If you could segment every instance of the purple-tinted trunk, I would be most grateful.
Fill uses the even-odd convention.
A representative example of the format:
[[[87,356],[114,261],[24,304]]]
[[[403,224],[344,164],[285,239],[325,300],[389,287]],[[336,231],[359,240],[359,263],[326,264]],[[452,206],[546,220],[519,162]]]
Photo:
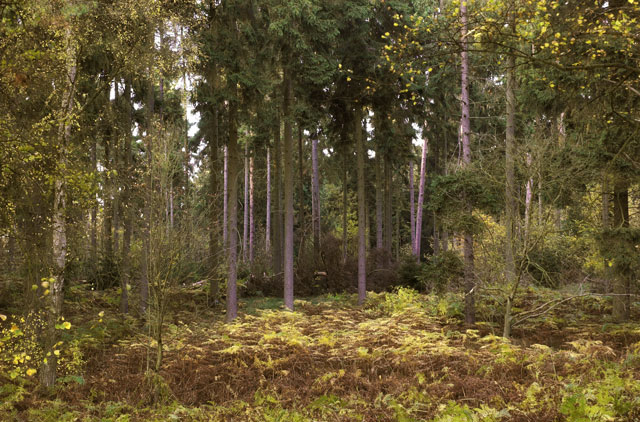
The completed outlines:
[[[471,163],[470,136],[470,115],[468,78],[469,74],[467,16],[467,3],[463,1],[460,6],[462,51],[461,56],[461,117],[460,130],[461,128],[462,164],[464,168]],[[469,324],[475,323],[475,284],[474,263],[473,236],[469,231],[464,234],[464,267],[465,293],[465,321]],[[472,207],[466,195],[464,201],[465,212],[471,217],[472,212]]]
[[[228,161],[228,202],[228,243],[229,247],[228,254],[228,272],[227,287],[226,310],[226,318],[227,322],[233,321],[237,316],[238,311],[237,306],[237,276],[238,242],[237,213],[239,158],[238,144],[237,113],[237,105],[235,101],[231,101],[229,105],[229,118]]]
[[[415,257],[419,262],[421,251],[422,225],[423,210],[426,172],[426,162],[428,143],[426,136],[423,136],[423,142],[421,160],[420,175],[417,210],[415,236],[415,241],[413,249]]]
[[[271,246],[271,177],[270,154],[270,150],[271,149],[267,148],[266,153],[266,178],[267,176],[266,185],[266,214],[265,237],[265,250],[267,254],[270,252]]]
[[[318,163],[318,138],[316,133],[312,140],[312,218],[313,238],[314,260],[317,267],[320,251],[320,237],[321,233],[320,218],[319,178]]]
[[[253,178],[254,166],[254,158],[251,156],[249,164],[249,262],[253,264],[254,256],[254,238],[255,234],[254,215],[254,182]]]
[[[376,247],[379,251],[383,249],[383,201],[384,183],[382,177],[382,157],[380,151],[377,151],[375,159],[376,183]],[[378,262],[379,267],[383,263]]]
[[[355,134],[357,166],[357,186],[358,208],[358,303],[362,306],[366,297],[366,217],[365,176],[364,172],[365,164],[365,155],[366,153],[363,140],[363,135],[361,119],[361,110],[357,108],[355,115]]]
[[[227,249],[228,241],[228,227],[227,223],[228,219],[228,147],[224,145],[223,160],[223,223],[223,248]]]
[[[248,147],[248,143],[245,143],[244,158],[244,181],[243,214],[243,237],[242,241],[243,261],[247,262],[248,248],[249,226],[249,164]]]
[[[410,210],[410,237],[412,248],[415,252],[416,227],[415,224],[415,209],[414,186],[414,165],[413,160],[410,160],[409,165],[409,176]]]
[[[294,170],[293,155],[293,140],[290,108],[292,91],[290,69],[285,69],[283,81],[283,107],[284,129],[284,146],[283,150],[284,156],[284,247],[284,303],[286,308],[293,310],[294,292],[293,293],[294,283],[294,220],[293,195],[294,187],[293,174]]]

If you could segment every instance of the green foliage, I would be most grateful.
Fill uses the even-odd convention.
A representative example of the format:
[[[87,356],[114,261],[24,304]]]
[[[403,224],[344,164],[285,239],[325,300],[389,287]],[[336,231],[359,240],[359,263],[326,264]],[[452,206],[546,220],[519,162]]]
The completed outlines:
[[[435,255],[430,256],[423,266],[419,276],[419,280],[426,290],[438,294],[442,294],[451,286],[456,286],[463,275],[463,262],[458,252],[451,250],[447,250]]]
[[[559,410],[571,422],[603,421],[616,420],[620,418],[626,419],[640,407],[640,386],[631,374],[622,372],[620,367],[611,367],[603,370],[596,369],[598,379],[585,385],[567,384],[565,390]]]
[[[64,376],[78,374],[85,363],[77,341],[71,339],[67,336],[61,336],[62,340],[55,344],[53,350],[43,350],[40,340],[40,335],[45,325],[45,311],[30,312],[26,317],[16,317],[8,320],[0,327],[0,374],[6,374],[12,380],[19,378],[32,378],[37,372],[44,360],[55,354],[58,364],[58,373]],[[62,332],[69,330],[71,326],[70,322],[61,320],[54,327]]]

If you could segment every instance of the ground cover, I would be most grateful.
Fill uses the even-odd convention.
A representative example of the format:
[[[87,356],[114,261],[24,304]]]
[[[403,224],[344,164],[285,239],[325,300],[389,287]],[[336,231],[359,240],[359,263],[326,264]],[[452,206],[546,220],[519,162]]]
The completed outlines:
[[[176,290],[165,332],[164,362],[160,373],[152,372],[155,345],[144,325],[132,318],[123,319],[110,293],[81,290],[67,303],[71,325],[60,356],[81,355],[81,360],[61,382],[54,397],[34,392],[34,377],[24,374],[2,380],[0,419],[40,421],[68,420],[109,421],[164,420],[331,421],[631,421],[640,419],[640,328],[634,324],[614,325],[602,320],[610,305],[604,297],[583,297],[566,303],[516,329],[511,342],[498,337],[499,325],[486,321],[472,328],[463,326],[459,317],[459,298],[452,294],[444,297],[422,295],[407,289],[381,294],[371,293],[365,307],[357,307],[351,295],[325,296],[296,301],[296,312],[281,311],[281,300],[270,298],[247,299],[242,302],[243,316],[232,324],[224,324],[217,310],[208,308],[200,291]],[[560,292],[540,291],[524,296],[519,306],[530,308]],[[14,363],[2,358],[7,369]]]

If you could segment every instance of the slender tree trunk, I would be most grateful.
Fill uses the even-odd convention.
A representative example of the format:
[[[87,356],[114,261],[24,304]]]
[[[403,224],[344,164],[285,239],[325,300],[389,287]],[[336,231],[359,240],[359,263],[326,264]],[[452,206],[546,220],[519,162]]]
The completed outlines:
[[[358,208],[358,304],[362,306],[366,297],[366,218],[365,175],[365,152],[362,129],[362,110],[357,106],[354,120],[355,132],[354,134],[356,146],[357,170],[357,186]]]
[[[227,322],[233,321],[237,316],[238,311],[237,306],[237,270],[238,248],[238,240],[239,236],[237,224],[238,212],[238,188],[239,158],[237,116],[237,104],[234,98],[229,104],[229,118],[228,159],[228,218],[227,222],[228,226],[228,243],[229,247],[228,256],[228,272],[227,287],[226,310],[226,318]],[[231,87],[232,91],[236,91],[235,87]]]
[[[254,171],[254,157],[252,156],[249,163],[249,260],[250,264],[253,264],[254,258],[254,239],[255,235],[254,212],[254,181],[253,177]]]
[[[298,211],[299,219],[299,227],[300,247],[299,254],[303,253],[303,246],[306,228],[306,220],[304,206],[304,169],[303,162],[304,158],[303,153],[303,133],[302,128],[298,123],[298,153],[299,175],[298,191],[299,201],[299,207]]]
[[[229,176],[228,165],[228,148],[225,144],[223,155],[224,155],[223,160],[224,161],[223,166],[223,245],[225,249],[228,247],[228,238],[229,240],[228,231],[228,198],[229,194],[228,187],[228,180]]]
[[[243,261],[247,262],[248,247],[249,225],[249,164],[248,147],[248,143],[245,143],[244,158],[244,180],[243,213],[243,234],[242,243]]]
[[[96,277],[97,253],[97,210],[98,206],[97,193],[91,208],[91,218],[90,241],[90,256],[92,272],[91,276]],[[90,150],[92,171],[97,176],[97,142],[95,138],[91,142]],[[93,187],[97,192],[97,188],[94,181]]]
[[[312,140],[312,213],[314,261],[316,268],[319,263],[321,234],[320,217],[319,177],[318,160],[318,134],[316,133]]]
[[[513,56],[508,56],[507,63],[506,102],[505,170],[506,174],[505,207],[506,212],[505,219],[506,232],[505,239],[505,263],[506,289],[508,294],[505,312],[503,331],[503,337],[509,338],[511,334],[511,327],[512,321],[511,308],[517,289],[517,281],[515,261],[514,255],[515,251],[515,231],[517,211],[517,207],[515,189],[515,117],[516,113],[515,84],[515,61]]]
[[[71,29],[67,29],[65,39],[67,44],[66,71],[69,83],[64,93],[61,108],[63,118],[59,126],[57,135],[60,146],[58,153],[58,159],[59,167],[54,181],[52,227],[52,244],[53,266],[50,281],[50,293],[45,298],[48,309],[43,339],[43,349],[47,356],[40,369],[40,380],[43,388],[51,388],[55,385],[57,366],[57,357],[53,352],[57,339],[55,326],[61,315],[63,298],[64,274],[66,263],[67,245],[66,222],[66,190],[64,170],[67,163],[66,157],[71,135],[71,116],[74,106],[74,102],[76,75],[76,53],[72,38]]]
[[[210,231],[209,232],[209,266],[210,282],[209,291],[213,304],[218,300],[219,292],[217,271],[220,251],[219,236],[219,228],[220,224],[218,203],[217,200],[220,188],[219,184],[219,113],[217,103],[212,106],[212,126],[210,130],[210,136],[208,141],[210,173],[209,202],[208,201]],[[225,233],[227,221],[223,219],[222,223]],[[223,243],[226,240],[223,236]]]
[[[152,212],[153,176],[152,171],[153,143],[152,135],[153,127],[153,120],[155,103],[154,98],[154,86],[151,78],[148,83],[147,102],[147,122],[145,141],[146,144],[147,166],[144,212],[143,239],[142,273],[140,285],[140,306],[141,314],[145,315],[147,311],[149,295],[150,258],[151,238]]]
[[[390,265],[390,260],[392,252],[393,235],[392,202],[393,195],[392,194],[392,178],[393,176],[391,166],[390,158],[387,152],[384,156],[384,240],[385,260],[384,265],[387,269]]]
[[[277,113],[276,124],[274,130],[274,181],[275,209],[273,215],[273,234],[274,238],[273,247],[274,273],[279,274],[283,273],[283,249],[284,233],[283,220],[284,216],[283,212],[282,173],[282,168],[281,131],[281,127],[280,112]]]
[[[416,237],[416,221],[415,208],[414,185],[414,164],[412,158],[409,163],[409,182],[410,204],[410,239],[413,251],[415,251]]]
[[[525,208],[524,231],[524,237],[525,243],[527,243],[529,235],[530,224],[531,220],[531,206],[533,198],[533,178],[531,177],[527,179],[525,190]],[[526,158],[527,167],[530,171],[530,169],[532,162],[531,156],[528,152]]]
[[[128,290],[130,285],[132,224],[133,214],[133,206],[131,202],[132,179],[131,181],[132,165],[131,145],[132,141],[132,110],[131,82],[128,78],[125,83],[125,90],[126,108],[125,112],[126,132],[124,138],[124,172],[123,207],[123,221],[124,231],[123,235],[122,256],[121,260],[122,264],[120,311],[124,314],[128,313]]]
[[[267,176],[266,185],[266,213],[265,236],[265,252],[269,255],[271,248],[271,172],[270,153],[270,149],[271,148],[267,147],[266,152],[266,178]]]
[[[115,254],[117,255],[120,245],[120,232],[120,192],[116,183],[112,183],[113,207],[113,212],[112,216],[113,220],[113,249]],[[120,141],[119,143],[120,134],[117,129],[114,133],[114,149],[112,153],[113,157],[113,166],[116,171],[116,175],[112,180],[118,183],[121,179],[122,170],[120,167]],[[113,104],[114,104],[114,115],[118,117],[119,91],[119,85],[116,79],[114,85],[115,96]]]
[[[375,158],[376,186],[376,248],[378,249],[378,253],[384,248],[383,239],[383,223],[384,183],[382,175],[382,156],[380,151],[378,151]],[[376,262],[379,267],[384,264],[381,262]]]
[[[461,34],[462,49],[461,58],[461,124],[462,166],[467,167],[471,162],[470,138],[469,91],[468,82],[469,70],[467,28],[467,2],[462,2],[460,6],[460,13],[462,29]],[[465,291],[465,321],[469,324],[475,324],[475,278],[473,240],[473,234],[468,231],[464,233],[464,269]],[[465,211],[470,217],[472,213],[472,206],[465,194]]]
[[[293,174],[294,170],[293,155],[293,149],[292,120],[290,105],[291,105],[292,85],[291,74],[289,69],[285,67],[283,82],[283,107],[284,129],[284,202],[285,207],[284,224],[284,303],[286,308],[293,311],[294,289],[294,220],[293,195],[294,185]]]
[[[103,249],[108,265],[112,265],[113,261],[113,239],[112,235],[113,221],[113,200],[112,202],[113,187],[112,164],[111,143],[113,136],[111,127],[108,127],[103,140],[105,168],[105,182],[103,202],[104,202],[103,225]]]
[[[422,221],[424,201],[426,171],[428,143],[426,136],[423,136],[423,142],[421,160],[420,175],[417,212],[416,218],[415,241],[413,248],[414,254],[419,263],[420,260],[421,252],[422,226]]]
[[[347,156],[347,149],[345,145],[344,149],[343,160],[343,180],[342,187],[343,191],[342,212],[342,233],[343,263],[347,263],[347,196],[347,191],[348,187],[347,185],[348,179]]]
[[[613,288],[613,303],[612,314],[613,320],[619,322],[628,321],[630,317],[630,276],[625,257],[617,257],[614,261],[614,268],[615,274]],[[614,183],[613,204],[613,230],[628,229],[630,225],[629,216],[629,181],[617,175],[617,179]],[[614,250],[616,255],[627,254],[629,250],[633,248],[623,233],[617,233],[614,238],[615,246]]]

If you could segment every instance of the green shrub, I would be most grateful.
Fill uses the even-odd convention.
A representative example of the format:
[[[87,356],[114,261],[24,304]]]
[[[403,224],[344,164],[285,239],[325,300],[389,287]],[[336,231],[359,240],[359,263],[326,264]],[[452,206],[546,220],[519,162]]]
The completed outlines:
[[[462,278],[464,266],[463,262],[458,253],[454,251],[444,251],[439,254],[431,256],[427,262],[423,265],[422,270],[419,276],[419,280],[426,290],[439,294],[445,291],[450,285],[455,284]]]

